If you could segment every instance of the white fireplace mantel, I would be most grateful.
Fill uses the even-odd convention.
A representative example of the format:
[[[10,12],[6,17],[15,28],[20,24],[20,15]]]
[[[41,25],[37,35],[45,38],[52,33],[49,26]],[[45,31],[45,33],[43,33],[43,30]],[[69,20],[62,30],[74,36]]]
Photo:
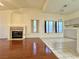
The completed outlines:
[[[25,35],[26,31],[25,33],[26,26],[24,25],[10,25],[9,27],[9,31],[8,40],[21,40],[25,39]],[[12,35],[11,31],[14,30],[10,28],[17,28],[18,28],[18,31],[20,27],[21,28],[23,29],[23,38],[20,38],[12,39],[11,35]],[[16,29],[16,30],[17,30],[17,29]]]

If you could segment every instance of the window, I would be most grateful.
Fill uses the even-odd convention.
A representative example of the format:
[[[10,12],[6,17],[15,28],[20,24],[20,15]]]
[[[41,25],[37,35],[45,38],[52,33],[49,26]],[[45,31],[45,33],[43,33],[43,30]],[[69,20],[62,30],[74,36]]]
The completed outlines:
[[[49,21],[49,32],[53,32],[53,21]]]
[[[63,22],[61,21],[55,21],[55,32],[63,32]]]
[[[59,23],[59,32],[63,32],[63,22],[61,20]]]
[[[38,20],[32,20],[32,32],[36,33],[37,31],[38,33]]]
[[[53,32],[53,21],[52,20],[48,21],[49,20],[45,21],[45,33],[49,33]]]

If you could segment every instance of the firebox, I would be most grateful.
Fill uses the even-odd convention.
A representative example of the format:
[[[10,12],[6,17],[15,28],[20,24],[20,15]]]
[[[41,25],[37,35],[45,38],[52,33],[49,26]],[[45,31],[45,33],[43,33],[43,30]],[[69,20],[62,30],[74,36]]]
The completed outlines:
[[[23,31],[12,31],[12,38],[23,38]]]

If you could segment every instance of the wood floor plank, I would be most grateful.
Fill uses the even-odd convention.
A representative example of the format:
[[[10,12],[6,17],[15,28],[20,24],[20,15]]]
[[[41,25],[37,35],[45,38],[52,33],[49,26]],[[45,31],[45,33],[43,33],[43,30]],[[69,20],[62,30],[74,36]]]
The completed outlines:
[[[26,39],[24,40],[0,40],[0,59],[58,59],[50,49],[43,43],[41,39]]]

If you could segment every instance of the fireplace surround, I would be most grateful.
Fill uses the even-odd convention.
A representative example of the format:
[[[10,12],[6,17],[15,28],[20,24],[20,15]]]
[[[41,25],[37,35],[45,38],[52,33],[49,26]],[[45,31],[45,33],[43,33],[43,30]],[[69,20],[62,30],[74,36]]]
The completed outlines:
[[[24,39],[25,37],[25,26],[10,26],[10,31],[9,40],[15,40]]]

